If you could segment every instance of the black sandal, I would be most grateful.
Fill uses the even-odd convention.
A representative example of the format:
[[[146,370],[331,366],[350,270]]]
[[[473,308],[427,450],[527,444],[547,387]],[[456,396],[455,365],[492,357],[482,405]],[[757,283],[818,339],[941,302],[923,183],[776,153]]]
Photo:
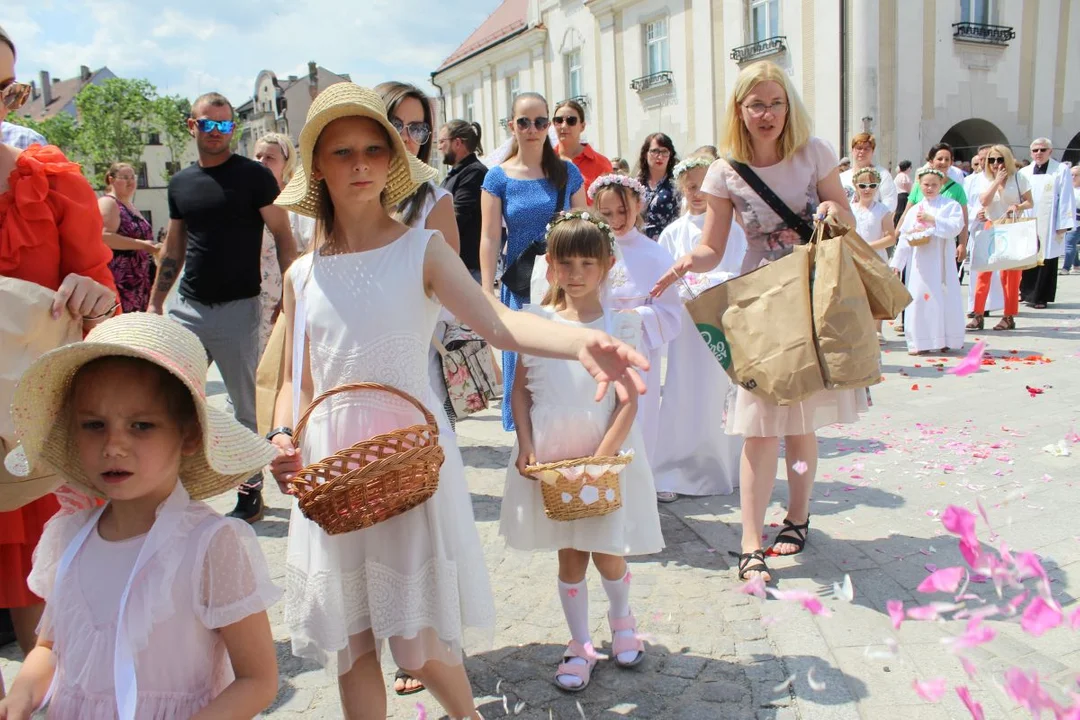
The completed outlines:
[[[769,574],[771,580],[771,573],[765,561],[765,553],[761,548],[748,553],[742,553],[738,554],[739,561],[738,566],[738,575],[739,579],[745,581],[751,579],[746,576],[752,572]]]
[[[394,677],[395,681],[402,680],[404,684],[403,689],[399,691],[395,689],[397,695],[402,697],[412,695],[423,691],[426,689],[423,683],[413,676],[403,670],[398,669]],[[408,683],[409,679],[419,684],[414,689],[408,689]]]
[[[808,515],[807,521],[799,525],[792,523],[789,519],[785,518],[783,522],[784,527],[778,534],[768,552],[768,555],[782,557],[796,555],[802,552],[807,541],[810,524],[810,519]],[[796,545],[798,549],[794,552],[788,553],[779,553],[772,550],[772,547],[779,543]]]

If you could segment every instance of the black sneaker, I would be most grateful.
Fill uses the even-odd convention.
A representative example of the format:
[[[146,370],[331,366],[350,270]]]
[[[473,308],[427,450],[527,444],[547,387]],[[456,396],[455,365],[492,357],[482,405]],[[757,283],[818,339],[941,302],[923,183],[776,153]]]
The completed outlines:
[[[229,517],[243,520],[248,523],[252,524],[262,519],[264,514],[264,504],[261,489],[254,489],[247,492],[239,492],[235,509],[226,515]]]

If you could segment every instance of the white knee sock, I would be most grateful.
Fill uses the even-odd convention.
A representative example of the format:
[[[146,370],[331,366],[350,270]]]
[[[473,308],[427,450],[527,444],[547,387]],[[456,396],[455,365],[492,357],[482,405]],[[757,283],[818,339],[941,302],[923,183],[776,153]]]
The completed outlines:
[[[573,639],[583,645],[591,644],[591,635],[589,630],[588,609],[588,592],[586,579],[574,584],[565,583],[560,580],[558,584],[559,595],[565,617]],[[582,684],[581,680],[575,676],[569,675],[558,675],[557,681],[567,687],[576,688]],[[573,658],[567,663],[584,665],[588,662],[582,658]]]
[[[609,580],[602,577],[602,584],[610,602],[610,618],[624,618],[631,614],[629,603],[631,573],[628,568],[625,575],[617,580]],[[628,663],[633,661],[637,655],[636,651],[621,652],[617,657],[620,662]],[[633,637],[634,633],[630,630],[616,631],[615,636],[624,637]]]

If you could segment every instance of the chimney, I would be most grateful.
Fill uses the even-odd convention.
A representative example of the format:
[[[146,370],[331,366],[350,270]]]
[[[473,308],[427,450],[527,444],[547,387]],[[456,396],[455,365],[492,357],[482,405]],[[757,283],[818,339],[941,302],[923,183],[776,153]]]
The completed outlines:
[[[36,100],[40,95],[37,86],[36,81],[32,80],[30,81],[31,88],[31,101]]]
[[[80,68],[80,78],[84,83],[90,80],[91,76],[91,72],[89,66],[81,65]]]
[[[42,86],[43,103],[43,107],[47,107],[52,101],[52,96],[50,75],[48,71],[42,70],[40,73],[40,78]]]
[[[316,98],[319,92],[318,73],[317,64],[313,61],[309,61],[308,66],[309,94],[313,102],[315,98]]]
[[[288,82],[293,83],[295,83],[298,79],[299,78],[295,75],[289,75],[288,78]]]

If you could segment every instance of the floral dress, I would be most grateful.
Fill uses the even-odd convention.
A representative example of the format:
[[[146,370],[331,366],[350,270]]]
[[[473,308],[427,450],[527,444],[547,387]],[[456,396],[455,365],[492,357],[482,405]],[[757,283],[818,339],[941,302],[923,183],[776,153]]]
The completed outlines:
[[[109,264],[120,298],[123,313],[146,311],[148,305],[153,279],[153,267],[149,253],[143,250],[113,250],[113,258]],[[120,223],[115,233],[125,237],[149,241],[153,241],[153,231],[150,223],[137,212],[117,200],[120,213]]]
[[[645,222],[643,233],[653,240],[658,240],[662,231],[680,215],[681,198],[676,189],[672,177],[667,177],[654,188],[649,186],[647,182],[642,183],[646,186],[644,218]]]

